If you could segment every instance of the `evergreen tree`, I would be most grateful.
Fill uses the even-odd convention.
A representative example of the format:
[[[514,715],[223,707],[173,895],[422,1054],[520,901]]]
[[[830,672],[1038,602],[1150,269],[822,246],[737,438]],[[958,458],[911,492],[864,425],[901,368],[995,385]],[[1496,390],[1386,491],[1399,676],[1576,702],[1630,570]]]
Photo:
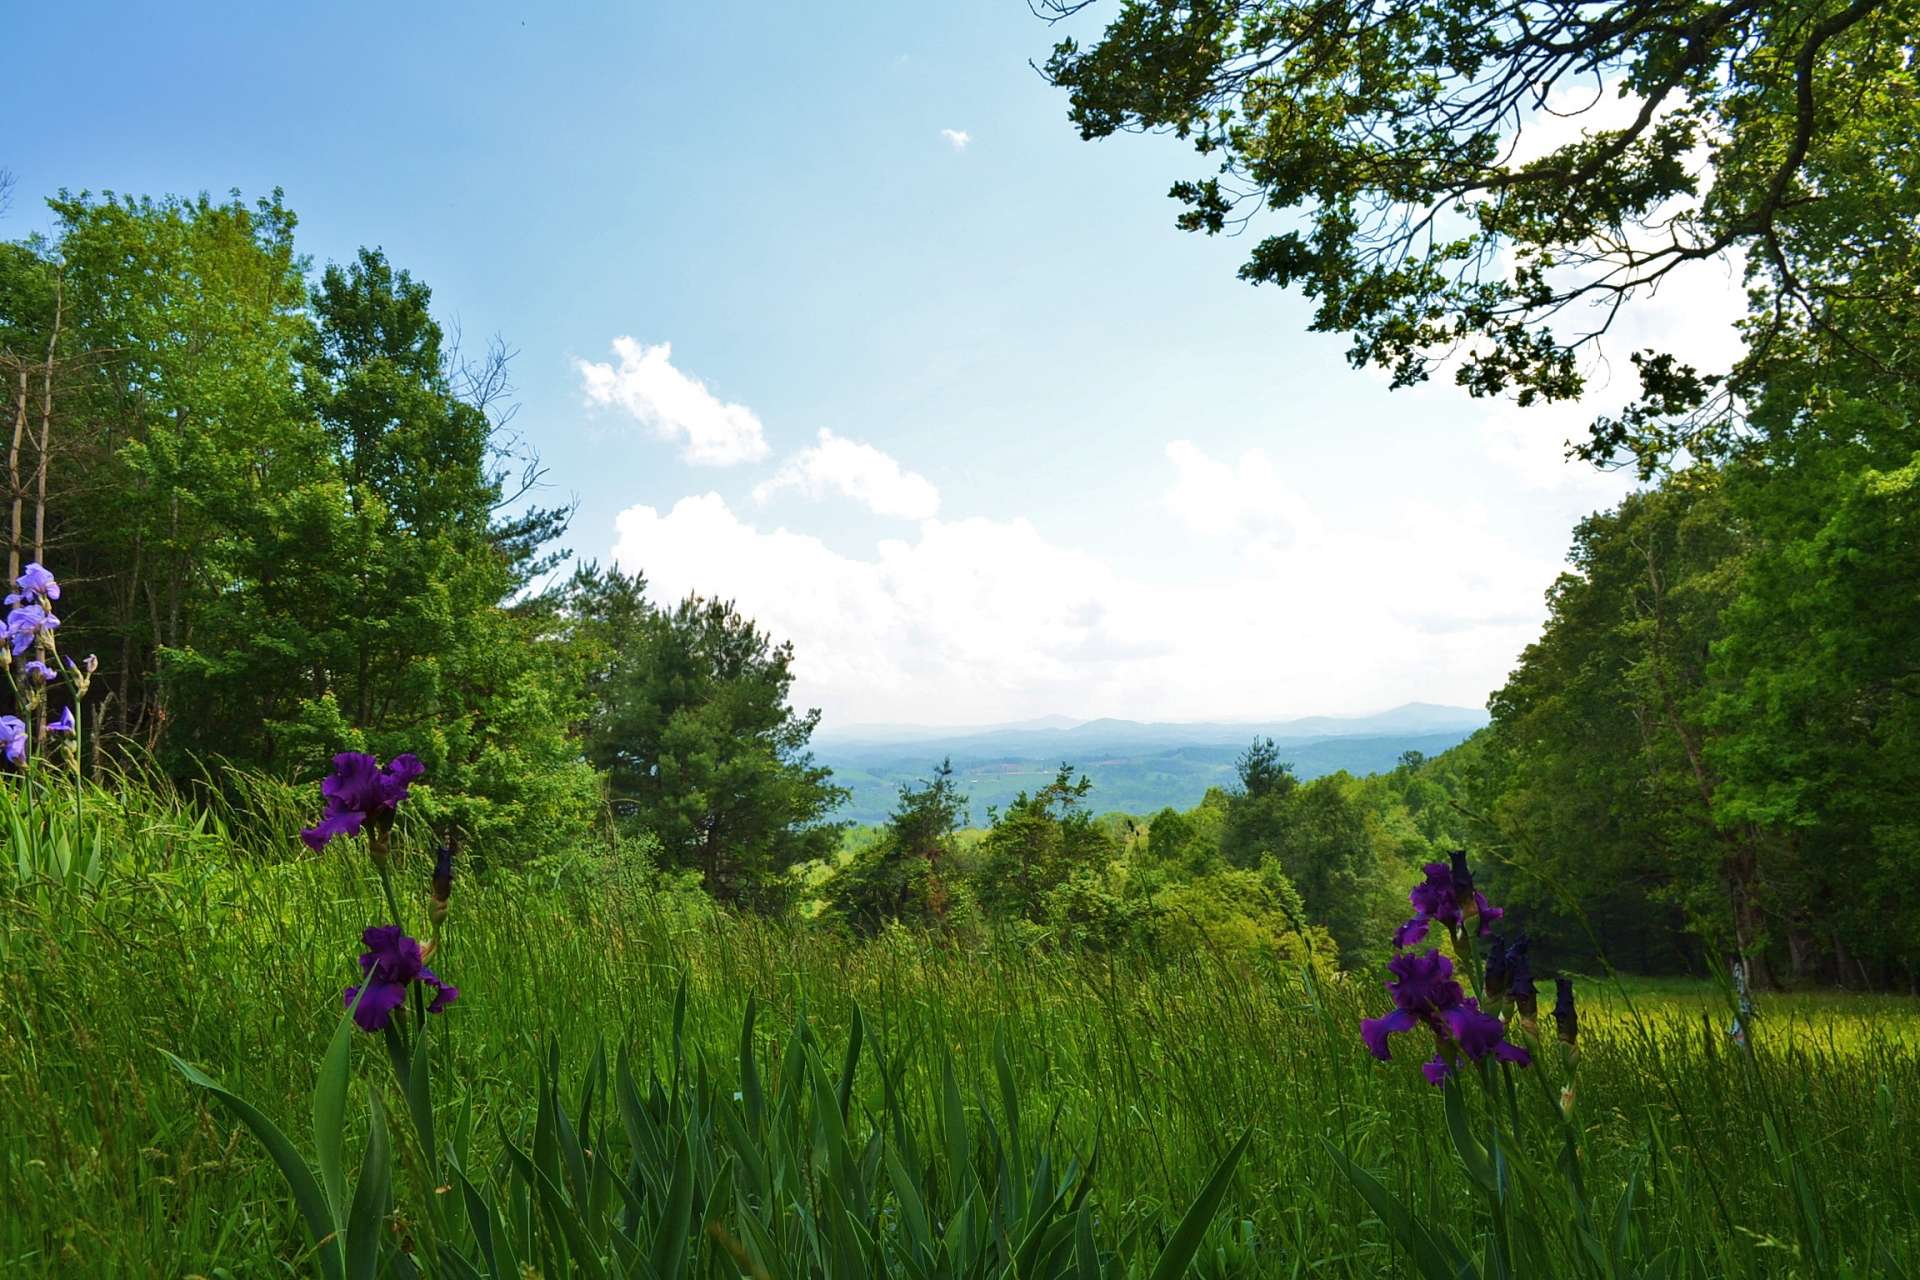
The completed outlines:
[[[846,795],[806,749],[820,713],[796,713],[788,701],[793,678],[791,645],[776,644],[729,603],[690,597],[668,611],[648,605],[640,577],[589,567],[577,573],[567,594],[577,636],[584,647],[595,704],[584,725],[588,757],[605,773],[616,810],[628,824],[655,836],[669,865],[698,871],[707,890],[723,902],[767,910],[783,909],[790,895],[786,872],[830,853],[841,829],[828,816]]]
[[[954,780],[950,760],[943,760],[927,781],[901,786],[896,807],[878,838],[835,875],[827,890],[828,911],[860,933],[871,933],[895,921],[933,930],[947,925],[964,901],[965,888],[953,871],[954,835],[966,819],[966,797]]]

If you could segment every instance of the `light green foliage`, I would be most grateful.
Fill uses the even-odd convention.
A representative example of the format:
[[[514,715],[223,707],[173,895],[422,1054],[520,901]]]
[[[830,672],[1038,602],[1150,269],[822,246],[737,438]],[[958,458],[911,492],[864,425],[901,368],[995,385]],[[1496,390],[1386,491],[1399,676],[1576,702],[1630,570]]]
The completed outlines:
[[[1091,785],[1084,775],[1076,780],[1070,766],[1062,765],[1053,781],[1031,793],[1022,792],[1004,812],[996,814],[980,849],[976,882],[979,899],[988,912],[1007,919],[1043,925],[1055,911],[1052,894],[1065,890],[1056,907],[1085,930],[1108,896],[1101,883],[1117,848],[1111,835],[1096,822],[1083,803]]]
[[[1171,958],[1205,951],[1237,963],[1267,962],[1292,970],[1311,968],[1330,977],[1338,958],[1337,948],[1324,926],[1309,923],[1302,899],[1274,860],[1269,860],[1256,870],[1225,868],[1188,880],[1174,881],[1155,891],[1150,900],[1152,912],[1148,928],[1154,955]]]

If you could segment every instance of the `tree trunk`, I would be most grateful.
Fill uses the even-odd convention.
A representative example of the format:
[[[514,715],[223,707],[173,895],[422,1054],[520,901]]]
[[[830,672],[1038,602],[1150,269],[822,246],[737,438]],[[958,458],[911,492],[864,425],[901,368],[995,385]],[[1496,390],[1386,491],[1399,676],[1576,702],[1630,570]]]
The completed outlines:
[[[18,579],[22,566],[21,558],[22,524],[24,492],[19,473],[19,454],[28,423],[29,377],[27,366],[23,363],[19,366],[15,419],[8,459],[8,473],[11,510],[9,556],[9,580]]]
[[[64,296],[62,281],[56,276],[55,309],[43,372],[43,391],[39,435],[36,446],[36,482],[33,555],[35,562],[44,562],[45,517],[49,443],[53,408],[53,391],[57,343],[62,321]]]

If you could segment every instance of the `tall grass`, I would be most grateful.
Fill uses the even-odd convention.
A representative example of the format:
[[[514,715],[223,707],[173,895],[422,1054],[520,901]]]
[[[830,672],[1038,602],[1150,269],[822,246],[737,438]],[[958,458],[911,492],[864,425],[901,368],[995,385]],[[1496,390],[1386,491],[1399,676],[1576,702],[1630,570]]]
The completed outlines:
[[[992,1048],[1001,1038],[1028,1118],[1065,1149],[1100,1152],[1100,1210],[1126,1221],[1169,1223],[1245,1129],[1253,1135],[1198,1264],[1204,1274],[1365,1277],[1416,1274],[1401,1246],[1340,1171],[1349,1158],[1422,1220],[1482,1234],[1484,1209],[1462,1176],[1439,1098],[1408,1062],[1374,1063],[1356,1038],[1357,1019],[1382,1009],[1378,983],[1237,967],[1205,954],[1149,971],[1118,961],[1007,949],[955,951],[900,933],[855,946],[812,930],[734,919],[616,868],[603,875],[538,880],[505,874],[460,883],[438,967],[463,993],[438,1024],[441,1079],[458,1080],[478,1135],[520,1130],[533,1114],[544,1050],[553,1045],[571,1092],[600,1044],[631,1047],[638,1071],[669,1069],[675,992],[686,982],[685,1051],[733,1090],[745,1004],[755,998],[763,1061],[774,1061],[802,1015],[825,1046],[843,1043],[856,1005],[912,1098],[935,1097],[948,1053],[967,1106],[985,1120],[1001,1112]],[[219,790],[244,802],[212,809],[154,785],[124,785],[88,796],[86,820],[106,849],[88,876],[58,875],[14,849],[0,884],[0,1274],[111,1276],[299,1274],[307,1244],[273,1165],[230,1116],[168,1066],[163,1049],[209,1071],[297,1136],[307,1133],[306,1108],[377,887],[358,847],[309,857],[271,831],[291,830],[297,801],[254,779],[243,794],[227,779]],[[1914,1275],[1920,1267],[1920,1044],[1912,1002],[1828,998],[1760,1022],[1752,1055],[1732,1050],[1711,1002],[1640,992],[1634,1009],[1589,1000],[1573,1115],[1588,1189],[1599,1212],[1697,1276]],[[49,848],[67,817],[21,809],[3,788],[14,839]],[[401,838],[398,882],[425,885],[424,846]],[[1569,1068],[1549,1051],[1534,1069],[1556,1095]],[[871,1054],[858,1077],[862,1097],[882,1093]],[[355,1070],[372,1079],[385,1065],[362,1045]],[[1533,1118],[1519,1136],[1546,1145],[1545,1120]]]

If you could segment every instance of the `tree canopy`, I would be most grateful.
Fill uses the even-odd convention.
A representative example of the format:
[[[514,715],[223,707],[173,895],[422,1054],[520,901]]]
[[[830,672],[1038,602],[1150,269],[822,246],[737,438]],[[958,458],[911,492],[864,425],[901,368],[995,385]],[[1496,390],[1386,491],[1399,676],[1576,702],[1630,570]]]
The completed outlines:
[[[1747,353],[1736,370],[1697,370],[1672,351],[1635,352],[1644,395],[1629,412],[1595,424],[1594,457],[1630,448],[1646,461],[1723,444],[1781,369],[1843,358],[1866,384],[1910,381],[1911,354],[1890,365],[1890,355],[1914,329],[1920,123],[1910,37],[1920,19],[1914,0],[1727,0],[1723,3],[1620,0],[1575,4],[1449,0],[1414,5],[1363,0],[1122,0],[1097,41],[1060,40],[1043,70],[1069,93],[1071,119],[1090,140],[1125,130],[1162,130],[1191,141],[1211,171],[1173,186],[1182,228],[1213,234],[1272,220],[1240,270],[1244,280],[1298,287],[1317,302],[1312,328],[1352,336],[1351,361],[1390,370],[1396,386],[1420,381],[1451,359],[1458,382],[1476,394],[1515,393],[1522,403],[1576,397],[1584,386],[1582,357],[1627,305],[1650,296],[1685,263],[1738,254],[1748,277]],[[1035,8],[1058,21],[1098,7],[1097,0],[1041,0]]]

